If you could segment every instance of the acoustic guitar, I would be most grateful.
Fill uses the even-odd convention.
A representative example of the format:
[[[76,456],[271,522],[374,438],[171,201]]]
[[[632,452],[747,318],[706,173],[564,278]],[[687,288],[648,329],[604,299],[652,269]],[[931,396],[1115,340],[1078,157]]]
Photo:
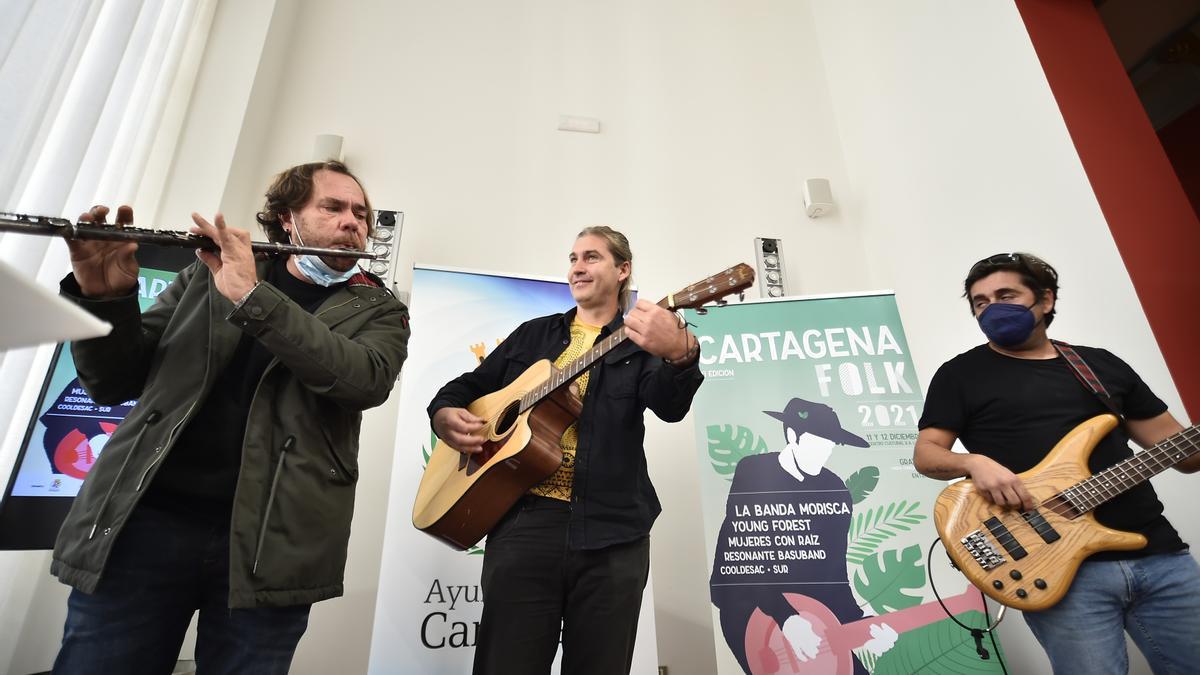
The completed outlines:
[[[976,491],[970,479],[949,485],[935,502],[935,526],[952,562],[974,585],[999,603],[1025,611],[1043,610],[1054,605],[1065,595],[1082,561],[1091,554],[1107,550],[1135,550],[1148,544],[1144,535],[1108,528],[1096,522],[1092,509],[1195,454],[1200,446],[1200,428],[1192,426],[1092,476],[1087,461],[1097,443],[1119,423],[1115,415],[1105,414],[1087,420],[1063,437],[1038,465],[1019,476],[1039,506],[1026,512],[998,507]]]
[[[483,452],[467,456],[438,439],[420,482],[413,510],[413,525],[457,549],[467,549],[479,541],[524,493],[553,474],[562,463],[560,439],[579,414],[583,405],[567,386],[628,338],[624,325],[561,369],[545,358],[532,365],[505,388],[478,398],[466,408],[473,414],[485,420]],[[753,284],[755,273],[748,265],[740,264],[667,296],[657,304],[671,311],[686,308],[698,308],[744,290]]]

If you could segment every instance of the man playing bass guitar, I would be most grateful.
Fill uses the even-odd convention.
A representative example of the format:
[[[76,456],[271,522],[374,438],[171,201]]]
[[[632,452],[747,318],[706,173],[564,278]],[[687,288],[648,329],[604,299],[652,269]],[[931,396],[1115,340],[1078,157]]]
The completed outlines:
[[[1077,372],[1067,361],[1070,347],[1059,347],[1046,336],[1057,302],[1058,276],[1053,267],[1027,252],[995,255],[975,263],[965,279],[964,294],[988,341],[942,364],[930,383],[914,454],[915,467],[924,475],[943,480],[968,476],[979,494],[998,506],[1026,511],[1038,506],[1018,474],[1031,470],[1075,425],[1111,410],[1086,382],[1089,368],[1126,421],[1096,444],[1087,464],[1094,473],[1132,456],[1129,439],[1147,448],[1183,429],[1162,402],[1127,364],[1106,350],[1077,346],[1073,348],[1086,365]],[[1101,525],[1145,535],[1149,545],[1137,550],[1099,552],[1085,559],[1062,600],[1045,610],[1024,613],[1025,621],[1048,655],[1055,673],[1127,673],[1128,659],[1123,632],[1127,630],[1156,673],[1194,672],[1200,662],[1200,568],[1164,514],[1162,505],[1150,483],[1143,482],[1094,509]],[[1200,469],[1200,454],[1175,466],[1186,473]],[[969,453],[951,452],[955,439],[961,439]]]
[[[625,236],[609,227],[586,227],[574,241],[567,278],[577,307],[567,312],[534,319],[519,326],[478,368],[451,381],[438,392],[428,408],[435,433],[446,443],[466,455],[482,452],[485,421],[466,410],[467,405],[482,395],[502,389],[538,360],[551,359],[561,368],[623,325],[631,339],[607,354],[597,366],[579,376],[573,387],[583,399],[582,412],[562,437],[563,466],[519,501],[489,532],[482,573],[484,604],[475,653],[474,673],[548,674],[562,634],[563,673],[627,673],[630,669],[641,599],[649,571],[649,531],[661,508],[646,469],[643,414],[648,407],[662,420],[675,423],[684,417],[703,378],[698,366],[699,346],[695,336],[668,311],[642,299],[623,317],[629,308],[633,253]]]

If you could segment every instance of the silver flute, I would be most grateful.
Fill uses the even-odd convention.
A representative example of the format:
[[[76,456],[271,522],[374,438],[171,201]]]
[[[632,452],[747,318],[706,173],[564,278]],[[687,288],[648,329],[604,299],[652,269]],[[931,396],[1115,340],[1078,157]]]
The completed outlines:
[[[85,222],[73,222],[68,219],[0,212],[0,232],[11,232],[43,236],[56,236],[66,239],[89,240],[128,241],[157,245],[217,251],[220,247],[209,237],[171,230],[150,229]],[[368,251],[301,246],[271,242],[251,242],[251,249],[257,253],[312,255],[324,257],[344,257],[373,260],[378,256]]]

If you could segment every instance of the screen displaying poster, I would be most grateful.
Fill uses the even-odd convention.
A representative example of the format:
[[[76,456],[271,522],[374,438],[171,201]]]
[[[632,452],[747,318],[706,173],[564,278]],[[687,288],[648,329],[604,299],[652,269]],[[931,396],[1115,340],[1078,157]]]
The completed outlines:
[[[27,427],[0,511],[0,549],[30,549],[51,548],[59,527],[89,470],[101,453],[109,437],[137,401],[132,400],[109,406],[102,406],[93,401],[79,381],[70,353],[70,342],[57,346],[37,400],[34,414]],[[142,311],[148,309],[184,266],[196,258],[191,250],[143,246],[137,251],[140,267],[137,294]]]
[[[921,477],[910,464],[922,399],[893,295],[888,293],[743,303],[708,313],[695,329],[703,347],[701,365],[707,379],[693,402],[718,669],[720,673],[1000,673],[998,659],[980,660],[971,634],[950,620],[929,589],[925,557],[936,535],[932,522],[933,503],[944,484]],[[954,615],[971,627],[987,626],[980,595],[960,577],[939,584],[938,591]]]
[[[413,356],[406,365],[400,386],[400,405],[380,579],[368,671],[374,675],[409,673],[457,675],[470,672],[483,598],[479,583],[486,540],[467,551],[457,551],[412,526],[412,510],[420,479],[435,440],[425,408],[439,388],[462,373],[473,369],[524,320],[568,310],[575,305],[565,281],[528,278],[420,266],[414,270],[410,307],[413,327],[409,348]],[[651,675],[658,669],[652,587],[648,584],[643,596],[632,672]]]

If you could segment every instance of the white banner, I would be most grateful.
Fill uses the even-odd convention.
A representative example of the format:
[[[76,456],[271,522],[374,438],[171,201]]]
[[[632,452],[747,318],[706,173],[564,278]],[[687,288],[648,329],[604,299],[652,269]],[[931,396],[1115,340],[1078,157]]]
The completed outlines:
[[[402,380],[389,504],[369,666],[371,674],[461,675],[470,672],[483,600],[479,582],[486,540],[468,552],[458,552],[413,527],[410,519],[417,488],[434,440],[425,408],[442,385],[472,368],[524,320],[566,310],[574,305],[565,281],[514,277],[485,273],[418,267],[414,271],[410,306],[413,330]],[[652,589],[648,583],[644,594],[632,672],[651,675],[657,671],[657,655]]]

